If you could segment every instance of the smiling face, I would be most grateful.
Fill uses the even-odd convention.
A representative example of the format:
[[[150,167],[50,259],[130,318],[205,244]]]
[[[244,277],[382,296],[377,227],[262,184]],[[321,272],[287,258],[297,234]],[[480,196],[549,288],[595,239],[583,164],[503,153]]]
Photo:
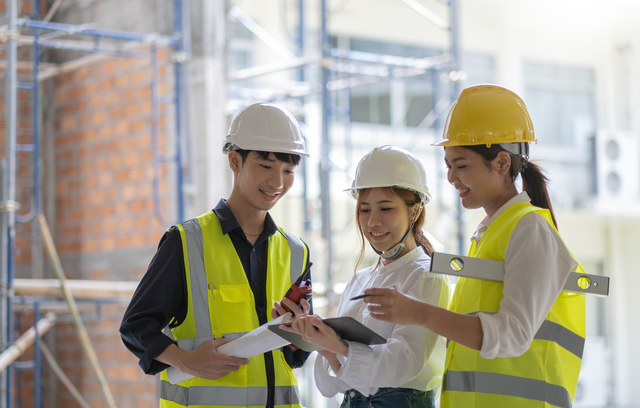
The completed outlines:
[[[251,151],[244,161],[238,152],[232,151],[229,155],[229,162],[234,175],[234,184],[232,196],[249,208],[262,211],[268,211],[289,191],[293,184],[296,165],[292,163],[286,163],[277,159],[274,153],[270,153],[266,158],[262,158],[257,152]]]
[[[511,163],[509,154],[501,151],[492,162],[485,161],[481,155],[469,149],[462,147],[446,147],[445,152],[445,162],[448,170],[447,174],[448,180],[458,191],[463,206],[468,209],[484,208],[490,218],[500,207],[517,194],[517,190],[507,174]]]
[[[363,235],[374,248],[379,251],[387,251],[399,243],[407,232],[411,223],[410,210],[404,200],[394,193],[392,189],[382,188],[374,188],[361,191],[358,200],[358,222]],[[416,247],[414,236],[411,233],[406,241],[404,253]],[[418,205],[416,205],[413,212],[417,211]]]

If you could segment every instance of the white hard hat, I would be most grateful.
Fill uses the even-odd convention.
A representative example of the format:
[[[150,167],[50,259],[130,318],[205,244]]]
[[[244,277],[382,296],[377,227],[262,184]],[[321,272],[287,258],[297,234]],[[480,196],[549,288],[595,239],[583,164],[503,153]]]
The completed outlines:
[[[426,184],[426,172],[421,162],[411,152],[395,146],[386,145],[377,147],[365,155],[359,162],[351,188],[344,190],[356,200],[360,190],[371,188],[392,187],[410,190],[415,192],[420,196],[423,205],[428,203],[431,197]]]
[[[266,103],[257,103],[248,106],[239,112],[233,119],[223,146],[223,153],[227,154],[231,151],[240,149],[245,150],[284,153],[308,156],[298,123],[291,113],[275,105]]]

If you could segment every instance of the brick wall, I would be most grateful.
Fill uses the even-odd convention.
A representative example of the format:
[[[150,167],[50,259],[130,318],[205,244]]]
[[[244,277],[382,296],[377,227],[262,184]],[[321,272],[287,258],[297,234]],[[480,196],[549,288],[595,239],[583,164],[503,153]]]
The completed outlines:
[[[154,213],[153,178],[151,66],[147,59],[111,58],[54,78],[56,113],[55,117],[56,195],[56,243],[69,277],[88,279],[140,280],[166,225],[161,225]],[[109,310],[105,317],[86,324],[113,394],[120,407],[157,406],[157,379],[143,374],[134,356],[123,346],[117,331],[126,303],[103,306]],[[100,387],[83,353],[78,353],[80,344],[72,324],[66,323],[56,327],[56,342],[61,364],[93,408],[104,406]],[[159,51],[158,88],[160,95],[166,95],[170,89],[172,69],[168,57],[169,50]],[[167,166],[161,166],[159,189],[159,210],[165,217],[169,217]],[[161,106],[159,125],[159,146],[165,146],[168,111],[173,105]],[[74,406],[70,392],[60,388],[58,406]]]
[[[156,245],[162,227],[155,218],[152,185],[153,175],[151,137],[151,71],[148,61],[118,58],[65,74],[55,79],[55,98],[59,113],[56,119],[56,175],[57,223],[59,227],[57,245],[61,254],[139,248]],[[162,166],[160,193],[166,197],[166,166]],[[158,70],[160,81],[167,81],[167,67],[163,66]],[[167,202],[163,200],[159,203],[162,214],[167,214]],[[163,114],[160,120],[160,130],[165,128],[166,120]],[[160,132],[160,146],[165,144],[165,132]],[[160,57],[166,64],[168,52],[162,51]],[[165,82],[159,88],[164,94],[168,90]]]
[[[43,170],[43,195],[47,192],[46,175],[51,172],[55,175],[55,218],[49,221],[68,279],[140,280],[167,225],[161,224],[154,215],[153,182],[151,71],[149,60],[112,57],[54,78],[42,88],[54,91],[48,98],[56,106],[41,120],[53,122],[53,132],[43,133],[43,148],[55,149],[54,162],[45,162]],[[123,345],[117,329],[126,303],[105,303],[100,308],[100,314],[85,315],[87,328],[110,387],[119,407],[152,407],[158,404],[157,378],[143,375],[137,360]],[[59,364],[92,407],[106,407],[100,387],[84,353],[73,325],[67,315],[45,337]],[[46,407],[72,407],[79,406],[43,360],[43,400]],[[33,222],[16,225],[16,265],[28,278],[32,265]],[[32,167],[31,153],[18,153],[17,199],[22,205],[21,214],[29,211]],[[12,392],[22,407],[33,407],[33,370],[16,370]],[[32,97],[30,91],[19,91],[19,143],[31,143],[32,135],[31,115]],[[174,194],[169,194],[167,176],[172,167],[162,164],[159,176],[159,210],[166,218],[173,219],[171,212]],[[158,52],[159,95],[172,93],[172,69],[167,48]],[[168,118],[172,116],[173,105],[160,106],[159,145],[166,154]],[[16,332],[17,337],[34,323],[27,314]],[[4,153],[4,114],[0,126],[0,150]],[[29,60],[29,47],[21,48],[20,60]],[[27,361],[33,358],[30,350],[21,360]],[[4,112],[4,89],[0,103]],[[27,81],[29,72],[24,72],[22,80]],[[50,270],[45,277],[53,277]]]
[[[109,57],[41,83],[42,137],[42,198],[45,214],[55,214],[48,221],[68,278],[138,281],[144,273],[166,225],[158,221],[154,213],[153,180],[151,65],[149,59]],[[138,360],[123,345],[117,329],[127,303],[110,303],[80,302],[86,326],[118,407],[152,407],[158,404],[157,377],[146,376],[138,366]],[[106,406],[100,387],[85,355],[68,313],[59,313],[60,320],[44,337],[60,366],[93,408]],[[16,224],[15,255],[16,277],[54,277],[49,267],[39,270],[35,263],[44,254],[36,253],[38,229],[34,222]],[[45,407],[75,407],[79,406],[43,359],[43,402]],[[18,152],[16,200],[22,205],[21,214],[28,212],[31,202],[33,164],[31,152]],[[33,93],[28,90],[18,90],[18,143],[30,144],[33,137],[32,121]],[[169,172],[174,170],[173,165],[160,165],[159,182],[159,212],[167,219],[173,220],[175,193],[169,189]],[[23,407],[33,407],[33,370],[14,370],[13,397]],[[158,55],[159,95],[172,95],[173,72],[168,49],[160,49]],[[167,134],[172,134],[173,105],[160,105],[158,127],[161,153],[167,153]],[[5,89],[3,81],[0,97],[0,153],[5,156]],[[33,325],[33,317],[27,310],[15,331],[15,338]],[[19,1],[21,18],[33,12],[33,1]],[[19,47],[18,61],[31,62],[31,47]],[[31,82],[32,72],[24,67],[18,71],[20,81]],[[33,360],[32,347],[20,360]],[[0,0],[0,13],[5,13],[5,1]],[[42,16],[49,2],[42,1]],[[5,60],[4,51],[0,49],[0,59]]]

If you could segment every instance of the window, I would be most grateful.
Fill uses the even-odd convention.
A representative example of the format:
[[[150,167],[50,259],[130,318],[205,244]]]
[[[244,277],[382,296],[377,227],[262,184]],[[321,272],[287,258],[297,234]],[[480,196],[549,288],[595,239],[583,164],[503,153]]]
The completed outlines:
[[[376,83],[350,88],[351,121],[365,123],[411,127],[417,127],[435,105],[437,96],[447,92],[446,84],[441,82],[440,76],[441,72],[432,71],[416,77],[403,79],[383,79]],[[334,47],[340,44],[346,45],[350,50],[387,55],[416,58],[431,57],[441,55],[444,51],[440,49],[362,39],[339,39],[333,38]],[[478,83],[494,81],[495,70],[493,57],[485,54],[471,53],[464,53],[461,57],[461,67],[467,74],[467,79],[463,85],[467,86]]]
[[[586,139],[591,136],[595,127],[595,77],[592,69],[561,66],[540,63],[526,62],[524,67],[525,99],[528,108],[533,120],[537,138],[546,145],[550,145],[570,147],[584,144]]]

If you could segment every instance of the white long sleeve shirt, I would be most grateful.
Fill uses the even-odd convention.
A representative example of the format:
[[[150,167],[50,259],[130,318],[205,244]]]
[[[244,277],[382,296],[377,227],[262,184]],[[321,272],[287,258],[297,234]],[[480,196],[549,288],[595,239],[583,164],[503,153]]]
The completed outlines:
[[[492,315],[484,313],[478,313],[483,331],[483,341],[480,355],[484,358],[491,359],[497,357],[512,357],[521,355],[528,350],[534,337],[561,291],[571,271],[575,270],[578,263],[572,255],[559,235],[543,217],[536,213],[530,213],[523,217],[516,225],[509,240],[505,255],[505,271],[503,295],[498,313]],[[491,218],[483,220],[471,239],[479,242],[488,226],[507,209],[519,202],[531,202],[527,192],[522,192],[503,205]]]
[[[337,315],[352,317],[383,337],[388,339],[386,344],[370,346],[348,341],[349,347],[348,357],[338,356],[342,366],[337,374],[333,372],[329,363],[324,357],[318,356],[315,365],[315,378],[318,389],[327,398],[350,389],[355,389],[366,396],[375,394],[380,387],[401,387],[422,390],[436,389],[441,383],[444,369],[445,345],[443,338],[423,327],[411,325],[398,325],[378,320],[372,317],[368,311],[367,306],[362,300],[350,301],[349,298],[362,294],[365,289],[395,286],[399,291],[431,304],[447,308],[452,294],[447,276],[429,273],[431,258],[426,255],[421,247],[418,247],[386,266],[371,267],[358,271],[348,284],[342,296]]]

